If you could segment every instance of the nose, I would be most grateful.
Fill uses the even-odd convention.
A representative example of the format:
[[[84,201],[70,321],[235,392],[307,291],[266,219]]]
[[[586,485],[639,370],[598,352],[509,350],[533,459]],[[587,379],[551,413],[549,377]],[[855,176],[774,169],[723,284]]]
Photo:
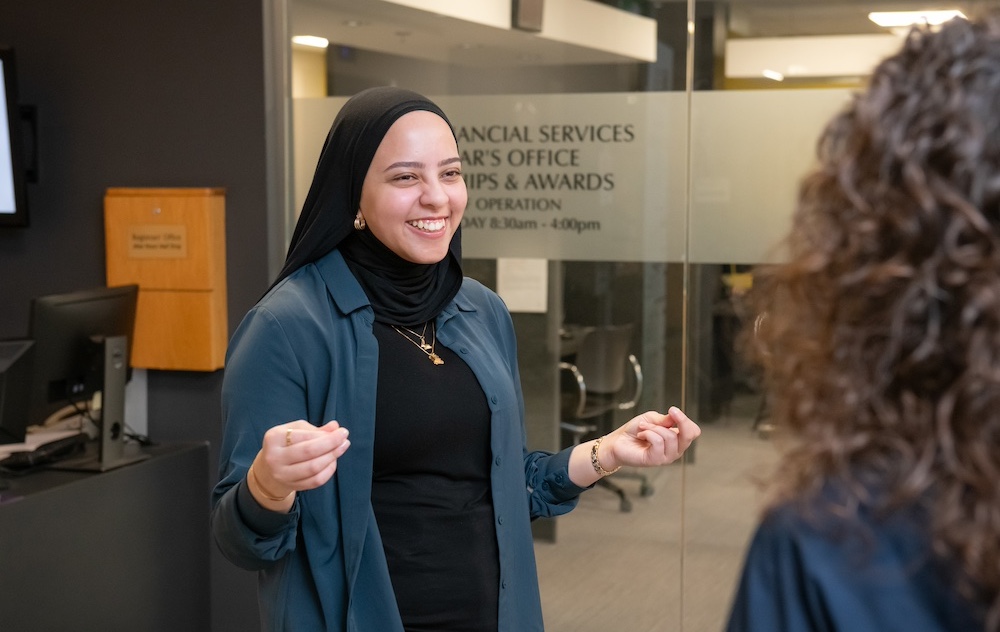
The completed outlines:
[[[448,192],[444,184],[436,179],[426,181],[421,197],[421,203],[432,208],[439,208],[447,204],[449,200]]]

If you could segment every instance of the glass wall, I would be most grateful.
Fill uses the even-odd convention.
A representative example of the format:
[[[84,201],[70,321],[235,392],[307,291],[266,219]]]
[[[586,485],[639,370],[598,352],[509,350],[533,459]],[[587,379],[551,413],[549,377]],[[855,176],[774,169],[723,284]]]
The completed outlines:
[[[616,426],[638,412],[678,404],[703,426],[703,435],[685,461],[653,472],[622,472],[611,479],[625,495],[601,486],[587,493],[572,515],[536,524],[536,549],[547,626],[550,632],[720,630],[761,500],[753,482],[775,462],[766,404],[758,394],[754,371],[739,359],[735,340],[749,318],[739,298],[752,283],[751,265],[780,258],[779,240],[788,226],[799,180],[812,163],[816,138],[826,120],[849,99],[875,61],[898,45],[898,36],[870,23],[865,14],[885,2],[805,4],[791,0],[707,2],[548,0],[537,2],[434,0],[290,0],[274,3],[274,40],[287,43],[292,35],[319,35],[330,41],[324,49],[290,45],[275,54],[274,75],[284,98],[276,104],[275,142],[287,159],[285,196],[275,226],[292,226],[330,123],[346,97],[371,85],[397,85],[423,92],[442,105],[458,131],[470,198],[462,230],[465,272],[498,291],[511,308],[518,334],[530,448],[555,450]],[[582,372],[599,331],[625,327],[628,341],[620,357],[604,350],[607,365],[626,365],[625,395],[636,395],[634,404],[582,423],[573,417],[579,384],[570,367]],[[541,6],[541,24],[529,10]]]

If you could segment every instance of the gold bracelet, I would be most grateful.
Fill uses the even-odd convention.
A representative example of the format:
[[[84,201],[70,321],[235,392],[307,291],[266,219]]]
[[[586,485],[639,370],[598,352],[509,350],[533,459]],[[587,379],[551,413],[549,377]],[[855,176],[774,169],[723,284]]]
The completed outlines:
[[[252,464],[248,470],[248,484],[250,478],[253,478],[255,485],[260,493],[264,498],[273,502],[281,502],[286,500],[294,491],[294,490],[290,492],[283,497],[278,497],[271,494],[262,486],[253,469],[253,465]]]
[[[602,478],[613,474],[621,469],[621,465],[610,471],[604,469],[599,460],[598,453],[599,447],[604,437],[605,436],[601,436],[594,443],[591,450],[591,462],[596,473]]]

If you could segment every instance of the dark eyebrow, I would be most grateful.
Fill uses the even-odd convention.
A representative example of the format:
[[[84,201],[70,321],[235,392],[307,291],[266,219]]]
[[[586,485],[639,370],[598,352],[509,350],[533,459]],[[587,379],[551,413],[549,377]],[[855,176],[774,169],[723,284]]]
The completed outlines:
[[[409,162],[405,161],[401,161],[390,165],[383,171],[387,171],[398,168],[415,168],[417,169],[425,167],[424,163],[412,161]],[[440,161],[438,164],[439,168],[453,163],[461,162],[461,157],[453,157]]]

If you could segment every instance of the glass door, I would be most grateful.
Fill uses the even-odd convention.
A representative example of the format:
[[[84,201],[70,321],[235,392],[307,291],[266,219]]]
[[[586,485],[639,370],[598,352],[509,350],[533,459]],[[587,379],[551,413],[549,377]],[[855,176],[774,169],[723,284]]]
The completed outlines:
[[[397,85],[423,92],[445,108],[458,131],[470,198],[463,226],[464,272],[496,290],[509,304],[517,330],[530,448],[555,450],[620,424],[638,412],[678,405],[703,426],[703,435],[685,461],[653,472],[622,472],[611,479],[623,494],[602,486],[586,493],[575,511],[563,518],[535,523],[535,547],[547,630],[557,632],[673,630],[696,632],[721,630],[760,499],[754,481],[775,459],[768,418],[752,369],[740,361],[736,340],[749,318],[739,299],[752,283],[751,266],[781,256],[776,244],[788,226],[798,180],[811,162],[814,142],[824,122],[863,80],[868,59],[849,69],[802,70],[796,56],[813,49],[827,62],[846,50],[886,50],[892,35],[869,24],[857,3],[803,3],[792,0],[742,0],[738,2],[623,0],[619,1],[275,0],[269,6],[274,51],[268,65],[278,98],[274,106],[276,267],[330,123],[347,96],[374,85]],[[572,415],[575,380],[567,366],[581,367],[592,332],[626,328],[628,353],[642,380],[634,405],[582,424]],[[781,67],[747,67],[764,53],[778,55]],[[322,47],[290,43],[293,34],[323,37]],[[802,40],[827,35],[862,37],[855,40]]]

